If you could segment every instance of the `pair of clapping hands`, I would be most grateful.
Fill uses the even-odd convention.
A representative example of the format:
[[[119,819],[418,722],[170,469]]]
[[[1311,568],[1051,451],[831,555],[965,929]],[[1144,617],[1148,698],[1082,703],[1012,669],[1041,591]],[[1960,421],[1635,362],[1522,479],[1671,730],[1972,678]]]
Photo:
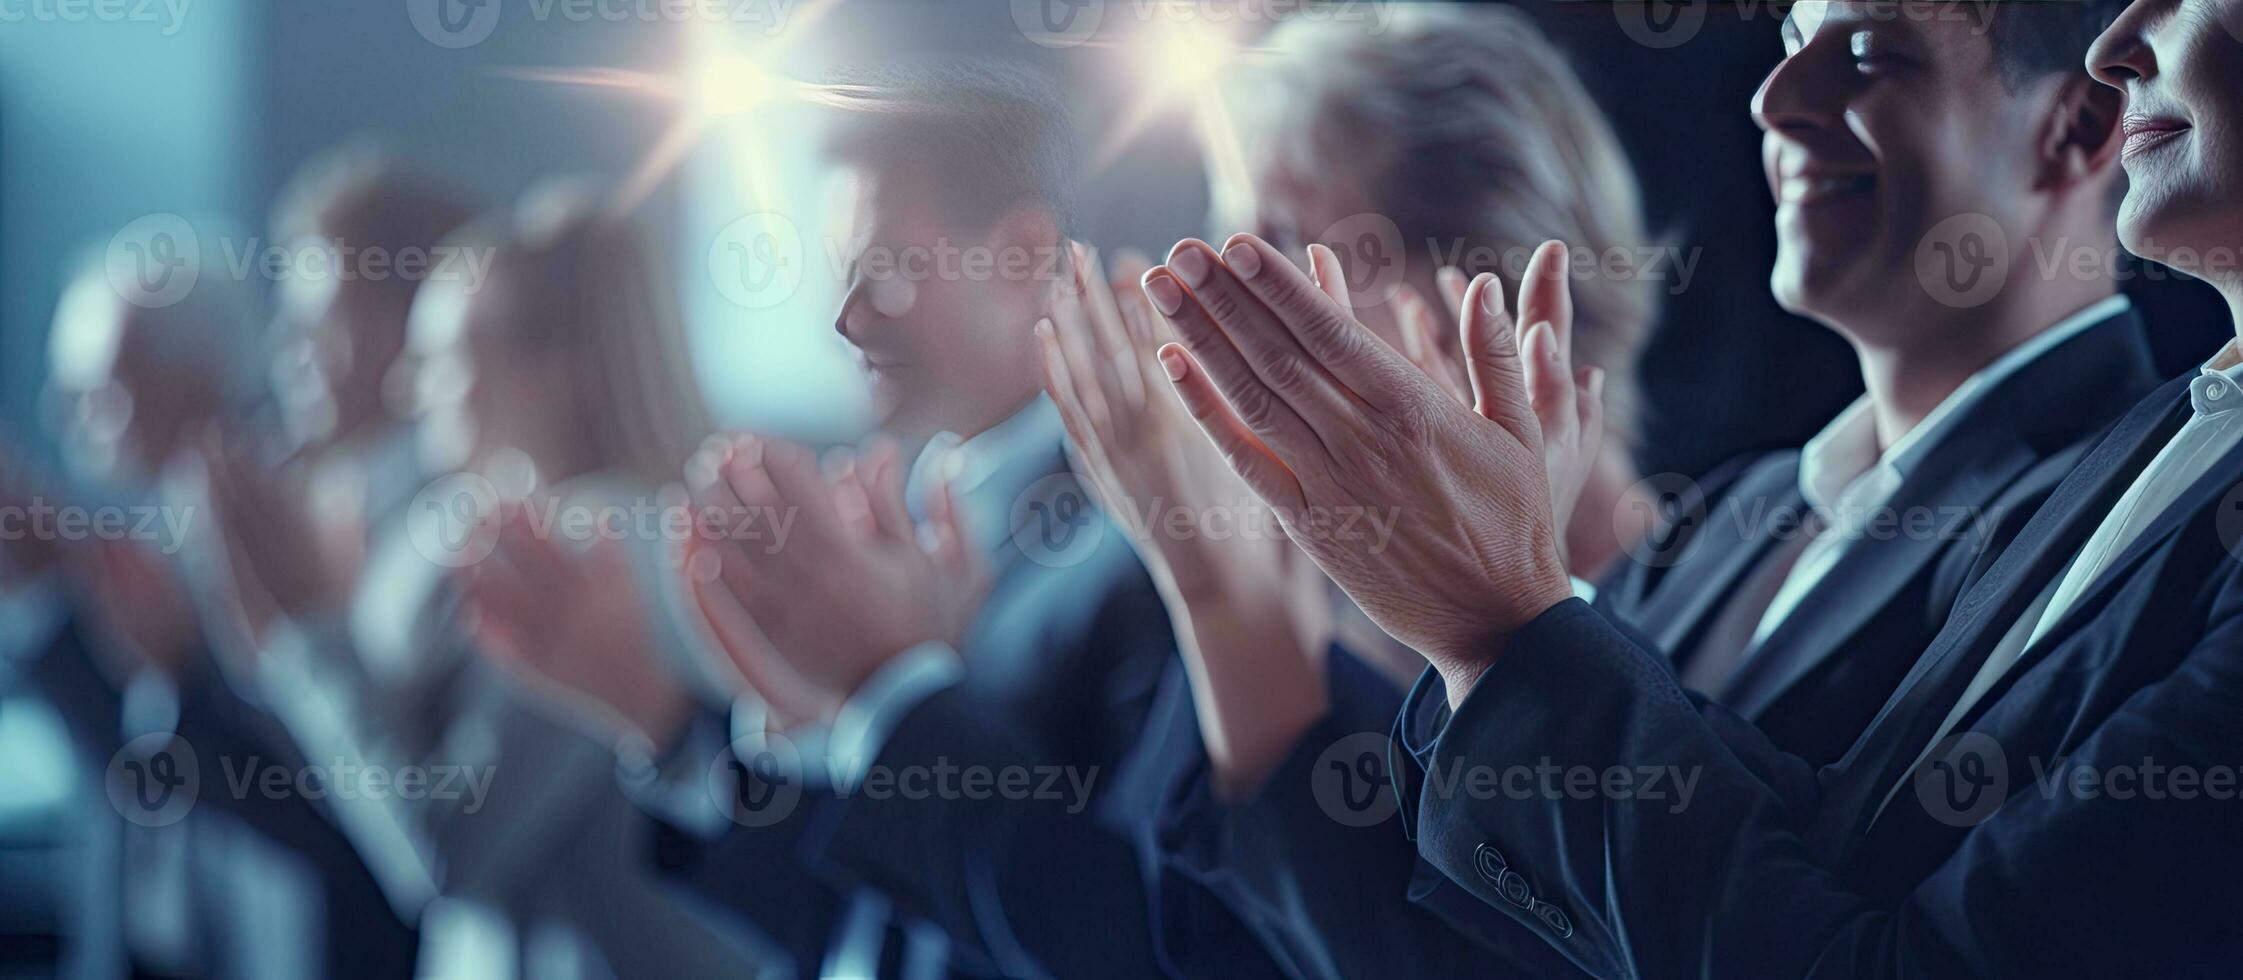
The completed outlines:
[[[1264,242],[1242,234],[1220,254],[1199,240],[1180,243],[1162,268],[1125,268],[1110,287],[1086,254],[1075,294],[1059,296],[1042,336],[1050,385],[1090,483],[1138,540],[1178,626],[1219,791],[1247,793],[1326,707],[1322,659],[1331,624],[1318,570],[1330,575],[1377,624],[1439,666],[1460,698],[1508,631],[1572,593],[1557,546],[1600,445],[1602,372],[1571,366],[1571,310],[1565,246],[1548,242],[1530,260],[1512,317],[1498,279],[1443,270],[1439,283],[1462,342],[1447,343],[1432,304],[1406,285],[1396,297],[1404,344],[1396,351],[1356,320],[1344,272],[1330,248],[1309,246],[1307,275]],[[1236,504],[1240,484],[1284,526],[1286,540],[1255,541],[1137,517],[1154,500],[1203,516]],[[1392,541],[1361,533],[1356,517],[1375,510],[1395,524]],[[1229,514],[1225,527],[1252,525]]]

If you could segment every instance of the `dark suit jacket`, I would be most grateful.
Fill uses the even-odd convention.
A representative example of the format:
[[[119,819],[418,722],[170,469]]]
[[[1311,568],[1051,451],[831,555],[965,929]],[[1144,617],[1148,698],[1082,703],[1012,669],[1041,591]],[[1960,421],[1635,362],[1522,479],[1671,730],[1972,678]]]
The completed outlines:
[[[1776,745],[1817,765],[1834,761],[1849,747],[1943,624],[1976,564],[2002,551],[2084,452],[2088,441],[2156,385],[2141,324],[2131,312],[2110,318],[2051,349],[1981,395],[1911,469],[1885,508],[1904,521],[1926,518],[1925,533],[1911,533],[1901,519],[1889,526],[1898,532],[1857,540],[1722,688],[1703,692],[1761,727]],[[1594,604],[1609,617],[1629,624],[1683,665],[1696,653],[1743,580],[1798,528],[1807,505],[1799,486],[1799,453],[1785,450],[1727,466],[1685,491],[1670,525],[1602,583]]]
[[[1399,820],[1390,778],[1391,725],[1405,692],[1343,648],[1332,648],[1327,664],[1331,708],[1251,797],[1226,805],[1216,799],[1180,664],[1173,682],[1181,691],[1172,710],[1157,713],[1147,735],[1176,745],[1145,777],[1161,793],[1154,815],[1155,846],[1170,876],[1157,880],[1156,906],[1188,903],[1198,893],[1212,894],[1247,924],[1292,976],[1330,978],[1373,976],[1579,976],[1567,959],[1534,943],[1485,943],[1442,917],[1442,903],[1422,901],[1439,885],[1439,875],[1423,872]],[[1211,945],[1198,924],[1179,914],[1157,919],[1166,950]]]
[[[176,681],[179,703],[174,734],[192,750],[194,796],[184,821],[223,821],[236,824],[306,860],[319,875],[323,935],[316,937],[274,936],[254,922],[239,924],[252,942],[317,941],[325,974],[340,977],[409,977],[417,965],[418,933],[391,902],[355,848],[319,802],[297,794],[232,793],[232,771],[256,761],[295,772],[307,763],[276,718],[240,698],[217,672],[208,650],[192,659],[200,668]],[[67,618],[51,642],[19,666],[24,677],[60,715],[87,770],[101,776],[124,745],[122,695],[97,666],[91,639],[75,616]],[[153,831],[185,834],[187,822]],[[129,869],[112,869],[130,887]],[[92,798],[107,801],[97,788]]]
[[[2243,949],[2232,884],[2243,868],[2232,768],[2243,754],[2243,581],[2232,502],[2243,475],[2243,450],[2227,454],[2110,564],[2048,636],[2024,652],[1922,765],[1916,761],[1992,649],[2063,571],[2120,495],[2188,415],[2186,378],[2145,399],[2085,456],[2006,552],[1991,563],[1864,733],[1839,761],[1820,770],[1782,751],[1734,715],[1685,696],[1657,657],[1577,600],[1560,604],[1517,633],[1452,718],[1438,677],[1422,678],[1400,720],[1409,763],[1400,774],[1422,855],[1471,896],[1458,911],[1524,926],[1597,976],[2170,976],[2224,973]],[[1689,801],[1634,792],[1491,800],[1458,787],[1458,770],[1542,761],[1590,772],[1677,773],[1697,780]],[[2152,795],[2137,788],[2179,766],[2193,775]],[[2080,786],[2080,771],[2133,776]]]

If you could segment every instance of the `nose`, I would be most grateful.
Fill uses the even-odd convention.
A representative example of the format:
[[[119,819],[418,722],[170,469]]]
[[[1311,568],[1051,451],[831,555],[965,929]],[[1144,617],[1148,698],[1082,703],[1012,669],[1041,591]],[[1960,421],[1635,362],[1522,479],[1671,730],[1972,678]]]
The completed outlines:
[[[834,325],[837,332],[845,339],[853,341],[860,337],[875,312],[870,301],[870,281],[860,275],[851,283],[836,317]]]
[[[2087,54],[2086,67],[2093,77],[2104,84],[2124,90],[2128,81],[2149,78],[2157,73],[2156,61],[2146,36],[2146,28],[2153,4],[2150,0],[2134,0],[2091,46]]]
[[[1768,133],[1787,133],[1818,128],[1829,124],[1837,118],[1837,112],[1824,106],[1825,96],[1834,86],[1813,84],[1813,67],[1808,49],[1802,49],[1779,62],[1770,72],[1753,96],[1751,110],[1755,123]]]

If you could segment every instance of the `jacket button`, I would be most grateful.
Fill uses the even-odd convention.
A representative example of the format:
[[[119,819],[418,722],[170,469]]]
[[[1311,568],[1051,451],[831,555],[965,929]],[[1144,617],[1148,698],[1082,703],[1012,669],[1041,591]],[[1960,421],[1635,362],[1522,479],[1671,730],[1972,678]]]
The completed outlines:
[[[1506,868],[1496,880],[1497,889],[1504,899],[1523,909],[1530,908],[1534,903],[1529,886],[1522,876]]]
[[[1488,844],[1483,842],[1476,847],[1474,854],[1474,862],[1477,870],[1491,883],[1498,882],[1500,876],[1507,867],[1507,862],[1502,853]]]
[[[1568,917],[1558,908],[1545,902],[1536,901],[1531,911],[1560,939],[1570,938],[1574,934],[1574,929]]]

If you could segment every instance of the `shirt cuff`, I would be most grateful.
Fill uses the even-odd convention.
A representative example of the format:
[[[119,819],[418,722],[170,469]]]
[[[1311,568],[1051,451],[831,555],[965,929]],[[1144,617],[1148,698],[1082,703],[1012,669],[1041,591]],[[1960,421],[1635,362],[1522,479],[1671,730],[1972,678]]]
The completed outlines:
[[[863,778],[896,726],[926,699],[960,682],[965,674],[961,658],[947,643],[927,642],[909,649],[880,668],[838,709],[824,750],[835,786],[853,788]]]
[[[714,839],[724,831],[729,816],[722,802],[733,798],[731,767],[718,764],[727,750],[724,740],[724,724],[714,712],[696,711],[685,730],[672,746],[658,753],[642,740],[626,740],[617,753],[617,776],[626,797],[644,813],[703,839]]]
[[[1587,603],[1594,604],[1599,591],[1597,586],[1593,583],[1577,576],[1569,576],[1574,595]]]

